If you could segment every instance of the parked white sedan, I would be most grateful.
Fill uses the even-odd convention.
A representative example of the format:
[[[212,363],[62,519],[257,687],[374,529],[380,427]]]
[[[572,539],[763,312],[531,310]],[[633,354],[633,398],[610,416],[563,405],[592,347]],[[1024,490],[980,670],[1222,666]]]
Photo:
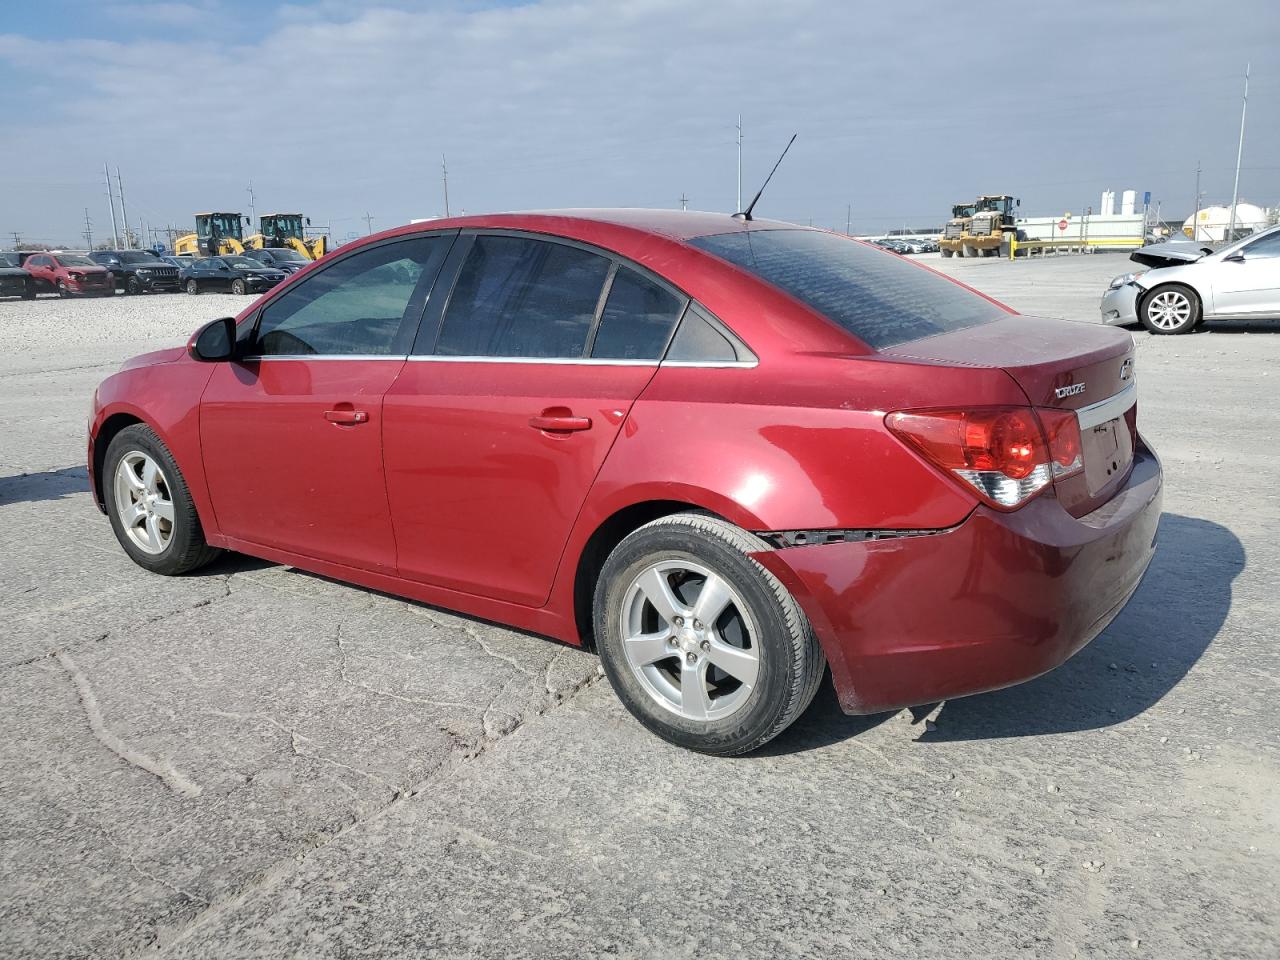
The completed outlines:
[[[1101,304],[1102,321],[1107,324],[1124,325],[1140,323],[1154,334],[1179,334],[1191,331],[1204,320],[1251,319],[1280,319],[1280,225],[1215,251],[1188,241],[1152,245],[1135,252],[1130,259],[1153,268],[1113,278]]]

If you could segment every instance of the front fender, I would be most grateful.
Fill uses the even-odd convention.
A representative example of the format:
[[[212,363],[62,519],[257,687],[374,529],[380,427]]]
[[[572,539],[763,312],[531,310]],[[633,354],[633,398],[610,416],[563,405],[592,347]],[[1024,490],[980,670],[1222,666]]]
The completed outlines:
[[[153,430],[169,450],[181,471],[189,489],[207,539],[218,537],[216,518],[208,492],[202,461],[199,434],[199,401],[215,365],[180,359],[124,369],[106,378],[98,387],[89,427],[88,458],[92,494],[97,497],[100,479],[96,474],[96,464],[106,449],[99,449],[103,428],[114,417],[123,416],[144,423]]]

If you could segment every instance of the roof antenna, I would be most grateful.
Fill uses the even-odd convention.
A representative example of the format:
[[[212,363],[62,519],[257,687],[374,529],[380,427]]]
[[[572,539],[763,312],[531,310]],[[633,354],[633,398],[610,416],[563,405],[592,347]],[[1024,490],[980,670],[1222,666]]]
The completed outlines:
[[[734,214],[733,217],[747,221],[752,221],[752,211],[786,154],[789,150],[797,135],[793,134],[770,173],[766,178],[760,189],[745,210]]]

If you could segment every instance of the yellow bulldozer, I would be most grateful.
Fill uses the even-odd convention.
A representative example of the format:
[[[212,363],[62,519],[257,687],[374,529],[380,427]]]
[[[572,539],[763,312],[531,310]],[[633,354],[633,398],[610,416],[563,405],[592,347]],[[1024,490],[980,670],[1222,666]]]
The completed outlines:
[[[174,255],[213,256],[240,254],[244,252],[242,223],[248,224],[248,220],[239,213],[211,212],[195,214],[196,229],[194,233],[181,236],[174,242]]]
[[[324,236],[309,238],[305,236],[304,223],[309,226],[311,221],[300,214],[292,213],[275,213],[262,215],[259,219],[259,232],[245,239],[245,247],[260,249],[271,247],[292,249],[311,260],[316,260],[328,253],[328,238]]]
[[[1015,209],[1021,204],[1018,199],[1008,195],[982,195],[970,204],[960,204],[952,207],[952,218],[946,225],[938,245],[943,257],[959,256],[966,257],[991,257],[999,255],[1003,243],[1007,242],[1007,235],[1017,235]]]

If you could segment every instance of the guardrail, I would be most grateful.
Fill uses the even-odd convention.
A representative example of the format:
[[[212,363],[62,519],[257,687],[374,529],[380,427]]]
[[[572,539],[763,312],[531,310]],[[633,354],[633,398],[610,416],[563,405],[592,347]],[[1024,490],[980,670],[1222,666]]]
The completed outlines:
[[[1022,250],[1022,256],[1030,257],[1038,253],[1042,256],[1051,254],[1058,255],[1062,253],[1073,254],[1087,253],[1097,249],[1140,249],[1143,244],[1142,238],[1092,238],[1087,237],[1018,240],[1011,237],[1009,244],[1009,259],[1013,259]]]

